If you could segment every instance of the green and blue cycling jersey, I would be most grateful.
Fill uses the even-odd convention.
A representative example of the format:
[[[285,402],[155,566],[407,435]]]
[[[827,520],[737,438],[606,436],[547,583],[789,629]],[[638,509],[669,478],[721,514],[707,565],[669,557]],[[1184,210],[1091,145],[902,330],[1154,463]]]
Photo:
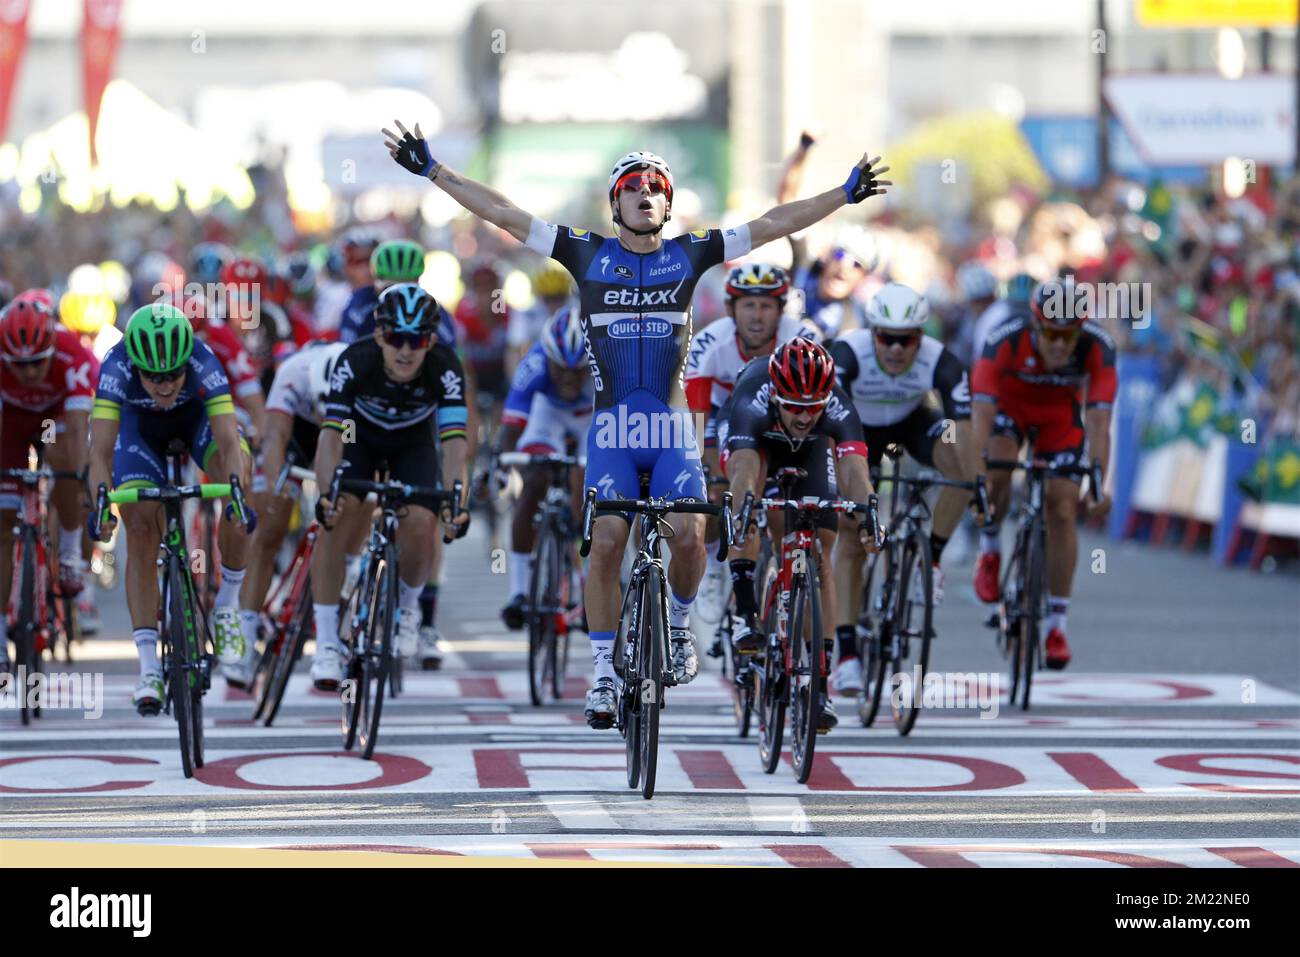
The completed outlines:
[[[184,441],[194,462],[205,470],[217,448],[210,424],[211,416],[235,414],[229,382],[219,360],[203,342],[196,340],[175,402],[165,408],[158,405],[144,388],[138,372],[129,359],[124,341],[112,348],[103,361],[91,418],[119,422],[119,432],[114,446],[112,479],[115,489],[166,485],[166,448],[174,438]]]
[[[595,412],[588,438],[586,485],[596,487],[602,498],[637,498],[640,490],[639,474],[650,474],[650,495],[671,498],[706,497],[699,450],[684,396],[682,374],[691,336],[690,306],[696,284],[707,269],[750,252],[748,227],[697,230],[665,241],[655,251],[642,254],[627,249],[616,239],[581,229],[553,225],[535,217],[526,242],[530,249],[560,262],[575,279],[591,369]]]

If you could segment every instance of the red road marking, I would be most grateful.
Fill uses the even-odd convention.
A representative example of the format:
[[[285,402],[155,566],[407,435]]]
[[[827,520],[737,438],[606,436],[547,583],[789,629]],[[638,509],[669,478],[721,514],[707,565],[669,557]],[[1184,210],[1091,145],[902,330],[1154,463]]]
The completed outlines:
[[[404,756],[375,752],[372,763],[382,771],[378,777],[358,782],[322,784],[263,784],[250,782],[241,776],[240,771],[245,765],[271,759],[313,757],[343,759],[351,761],[360,760],[355,754],[343,751],[299,751],[295,752],[259,752],[224,759],[210,763],[195,771],[195,779],[211,786],[240,789],[278,791],[316,791],[363,790],[397,786],[417,780],[431,773],[432,768],[418,760]]]
[[[249,691],[243,689],[239,689],[227,684],[225,688],[224,702],[252,701],[253,697]]]
[[[818,751],[814,756],[814,768],[807,785],[812,790],[847,790],[869,792],[927,792],[992,790],[1016,786],[1025,783],[1026,779],[1020,771],[1008,765],[984,759],[954,755],[938,755],[902,752]],[[965,783],[948,785],[860,786],[854,784],[835,762],[834,758],[855,758],[910,759],[954,764],[970,772],[972,779]],[[790,756],[787,751],[782,757],[790,764]]]
[[[586,749],[542,747],[531,748],[474,749],[473,754],[479,788],[530,788],[529,772],[549,770],[588,771],[594,772],[625,771],[624,765],[613,766],[535,765],[524,768],[522,757],[527,754],[566,754],[570,755],[587,754],[624,754],[623,749]]]
[[[791,866],[801,868],[848,868],[853,866],[837,856],[821,845],[773,845],[763,845],[775,853]]]
[[[585,844],[567,843],[524,843],[526,847],[537,857],[543,859],[584,860],[594,860],[589,851],[595,849],[686,851],[720,851],[722,846],[714,844],[678,844],[635,842],[594,842]]]
[[[1130,780],[1124,777],[1110,765],[1095,754],[1086,752],[1047,752],[1047,755],[1068,773],[1091,791],[1115,793],[1142,793],[1142,789]]]
[[[473,725],[492,724],[510,723],[510,713],[505,711],[481,712],[467,712],[468,723]]]
[[[1174,691],[1171,696],[1153,697],[1119,697],[1095,695],[1084,693],[1069,694],[1062,691],[1057,693],[1062,700],[1107,702],[1116,703],[1131,703],[1145,701],[1185,701],[1214,696],[1212,691],[1204,687],[1171,681],[1157,680],[1136,676],[1113,675],[1106,678],[1107,682],[1125,682],[1135,684],[1145,684]],[[1045,678],[1043,683],[1053,685],[1069,685],[1069,679],[1057,678]]]
[[[674,750],[693,787],[700,789],[744,789],[745,785],[740,780],[733,767],[723,752],[716,750]]]
[[[1300,780],[1300,774],[1281,772],[1271,772],[1248,769],[1205,767],[1202,762],[1209,759],[1226,758],[1252,760],[1273,760],[1300,766],[1300,756],[1292,754],[1274,754],[1251,752],[1230,753],[1195,753],[1168,755],[1156,759],[1156,764],[1174,770],[1202,774],[1218,774],[1233,777]],[[1179,782],[1185,786],[1221,793],[1260,794],[1300,794],[1300,788],[1257,789],[1237,787],[1221,783]]]
[[[1188,865],[1142,855],[1111,851],[1071,848],[1012,847],[1000,846],[918,846],[896,845],[892,848],[927,868],[972,868],[982,866],[962,856],[967,853],[1032,854],[1073,857],[1105,861],[1133,868],[1154,868],[1175,867],[1184,868]]]
[[[96,761],[114,765],[159,765],[155,760],[130,756],[97,754],[65,754],[63,755],[37,755],[0,759],[0,768],[17,764],[40,761],[63,760],[77,760]],[[84,787],[30,788],[0,784],[0,793],[53,794],[66,794],[100,792],[141,788],[154,782],[150,780],[142,781],[111,781]]]
[[[504,699],[504,695],[498,684],[496,677],[456,677],[460,696],[464,698],[481,698]]]
[[[1206,850],[1239,866],[1253,868],[1300,868],[1300,864],[1266,849],[1252,846],[1241,846],[1239,847],[1207,847]]]

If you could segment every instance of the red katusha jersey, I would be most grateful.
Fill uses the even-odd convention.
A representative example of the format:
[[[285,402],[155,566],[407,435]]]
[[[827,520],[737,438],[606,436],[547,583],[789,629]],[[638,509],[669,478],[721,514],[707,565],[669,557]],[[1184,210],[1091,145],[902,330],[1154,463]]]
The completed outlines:
[[[31,386],[22,384],[10,369],[8,363],[0,363],[0,401],[5,406],[32,412],[49,412],[57,410],[91,411],[100,365],[91,351],[81,343],[79,336],[59,326],[55,336],[55,350],[49,372],[43,380]]]
[[[1038,427],[1040,452],[1060,451],[1078,446],[1084,439],[1083,408],[1110,408],[1117,393],[1115,342],[1101,327],[1085,321],[1070,357],[1062,367],[1048,372],[1034,347],[1033,332],[1028,320],[1022,318],[1001,326],[992,334],[975,366],[972,381],[973,400],[991,402],[1023,428]]]
[[[250,355],[244,348],[235,332],[227,324],[210,321],[201,337],[220,362],[229,380],[232,394],[239,399],[261,392],[261,386],[256,367]]]

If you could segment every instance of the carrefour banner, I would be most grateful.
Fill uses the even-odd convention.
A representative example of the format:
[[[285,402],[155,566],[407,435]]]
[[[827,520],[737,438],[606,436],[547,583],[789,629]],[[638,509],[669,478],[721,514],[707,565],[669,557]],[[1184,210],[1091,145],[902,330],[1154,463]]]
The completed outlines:
[[[102,98],[111,77],[120,41],[121,15],[125,0],[84,0],[84,19],[81,39],[84,103],[88,121],[91,165],[98,163],[95,142]]]

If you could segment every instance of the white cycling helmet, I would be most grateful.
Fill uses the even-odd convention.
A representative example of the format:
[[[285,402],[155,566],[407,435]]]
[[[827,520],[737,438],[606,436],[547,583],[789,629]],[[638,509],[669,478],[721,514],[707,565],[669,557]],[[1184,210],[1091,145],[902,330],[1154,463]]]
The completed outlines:
[[[881,256],[879,245],[871,232],[860,226],[851,226],[841,229],[830,249],[832,255],[841,250],[863,265],[868,273],[876,270],[880,263]]]
[[[611,203],[614,199],[614,192],[617,181],[627,173],[648,167],[662,173],[668,184],[668,200],[671,204],[673,192],[673,179],[671,171],[666,161],[656,154],[646,151],[633,151],[621,157],[614,165],[609,178],[608,192]]]
[[[956,275],[956,283],[967,301],[996,297],[998,281],[992,272],[979,261],[973,260],[963,263],[958,269]]]
[[[317,403],[321,403],[331,390],[330,380],[338,358],[349,344],[340,342],[333,342],[309,347],[312,359],[309,368],[309,387],[312,400]]]
[[[889,283],[883,286],[867,306],[867,321],[871,327],[889,330],[904,331],[922,328],[929,317],[929,305],[924,298],[907,286],[897,283]]]

